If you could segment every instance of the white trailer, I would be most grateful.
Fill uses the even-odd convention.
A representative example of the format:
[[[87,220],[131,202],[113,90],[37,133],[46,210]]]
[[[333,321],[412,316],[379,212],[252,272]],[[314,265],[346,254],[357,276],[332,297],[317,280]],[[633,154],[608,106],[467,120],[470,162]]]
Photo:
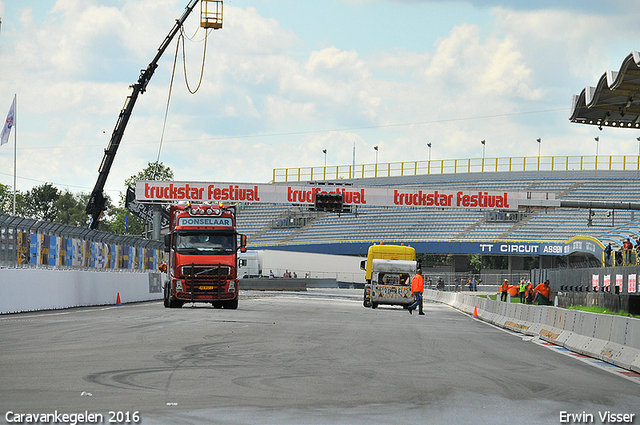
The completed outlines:
[[[238,254],[238,279],[249,278],[255,278],[260,277],[262,271],[260,266],[259,255],[258,251],[253,251],[249,250],[249,251],[242,253]]]

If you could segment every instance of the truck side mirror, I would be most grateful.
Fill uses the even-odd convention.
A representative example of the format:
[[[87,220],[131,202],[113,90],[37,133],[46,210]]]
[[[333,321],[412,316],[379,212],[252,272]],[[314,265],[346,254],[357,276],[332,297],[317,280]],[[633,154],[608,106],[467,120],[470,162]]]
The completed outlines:
[[[367,260],[362,260],[360,263],[360,269],[362,270],[366,270],[366,264]]]
[[[240,247],[240,252],[244,253],[247,252],[247,247],[246,249],[247,241],[247,236],[243,234],[241,235],[240,236],[240,242],[241,240]]]
[[[170,252],[171,240],[171,234],[166,234],[168,235],[164,235],[164,252]]]

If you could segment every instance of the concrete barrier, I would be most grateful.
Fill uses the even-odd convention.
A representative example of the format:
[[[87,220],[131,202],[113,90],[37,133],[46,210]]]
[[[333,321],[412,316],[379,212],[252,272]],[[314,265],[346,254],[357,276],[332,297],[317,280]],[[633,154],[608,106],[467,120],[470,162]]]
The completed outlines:
[[[239,281],[239,286],[241,290],[253,290],[264,291],[268,290],[279,291],[305,291],[311,288],[317,289],[322,288],[338,288],[339,284],[335,278],[331,279],[309,278],[244,278]]]
[[[487,298],[485,302],[485,310],[480,318],[487,321],[491,323],[495,323],[497,314],[496,312],[498,307],[498,302]]]
[[[527,321],[528,313],[527,315],[526,309],[527,305],[521,304],[514,304],[508,309],[509,313],[509,319],[504,326],[514,331],[521,332],[525,334],[530,334],[531,323]]]
[[[561,331],[555,342],[560,345],[564,345],[568,339],[572,336],[574,332],[573,329],[575,321],[576,316],[578,312],[574,310],[561,310],[562,314],[559,321],[554,325]]]
[[[623,368],[640,372],[640,319],[570,310],[558,307],[526,305],[514,303],[508,303],[459,294],[454,298],[448,297],[430,290],[425,290],[425,299],[451,305],[469,314],[473,313],[474,307],[478,307],[478,318],[505,328],[535,336],[581,354],[596,358]]]
[[[573,326],[573,332],[568,337],[564,343],[563,346],[572,351],[589,356],[588,347],[593,337],[595,326],[595,319],[594,314],[577,311]]]
[[[84,306],[103,305],[115,305],[119,294],[122,303],[162,299],[161,273],[119,272],[102,272],[78,270],[18,269],[0,269],[0,314],[56,309]]]

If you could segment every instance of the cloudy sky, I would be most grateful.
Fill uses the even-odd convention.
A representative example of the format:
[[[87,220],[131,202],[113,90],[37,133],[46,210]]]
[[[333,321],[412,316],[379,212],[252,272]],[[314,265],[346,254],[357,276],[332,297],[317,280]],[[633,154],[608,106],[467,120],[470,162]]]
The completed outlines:
[[[541,155],[595,155],[595,135],[600,137],[599,154],[638,154],[637,130],[604,128],[569,123],[571,96],[597,81],[607,69],[617,70],[629,52],[640,49],[640,12],[635,1],[569,1],[294,0],[225,0],[223,30],[199,30],[199,6],[185,24],[186,71],[191,91],[197,87],[204,56],[204,75],[198,92],[190,94],[185,83],[181,45],[163,137],[163,128],[177,40],[169,46],[145,92],[138,100],[106,185],[106,193],[116,199],[124,181],[158,158],[174,171],[176,180],[198,181],[269,182],[274,168],[322,166],[326,157],[327,165],[352,165],[354,148],[356,165],[376,162],[374,146],[379,146],[378,163],[423,160],[430,154],[426,143],[432,143],[431,159],[480,158],[484,139],[486,157],[538,156],[537,138],[542,138]],[[131,85],[151,60],[177,18],[181,16],[189,0],[0,0],[0,117],[3,121],[17,93],[17,189],[23,191],[47,182],[74,192],[91,192],[98,175],[98,168]],[[13,133],[9,144],[0,147],[0,183],[13,186]]]

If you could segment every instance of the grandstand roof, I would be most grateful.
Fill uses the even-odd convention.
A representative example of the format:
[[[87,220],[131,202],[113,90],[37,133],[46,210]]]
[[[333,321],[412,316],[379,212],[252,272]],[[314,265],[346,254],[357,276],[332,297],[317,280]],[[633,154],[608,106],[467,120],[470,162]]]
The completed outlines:
[[[602,75],[596,86],[586,86],[579,95],[573,95],[570,121],[576,123],[595,125],[601,128],[605,126],[625,128],[640,128],[640,53],[634,50],[624,60],[618,71],[609,70]]]

